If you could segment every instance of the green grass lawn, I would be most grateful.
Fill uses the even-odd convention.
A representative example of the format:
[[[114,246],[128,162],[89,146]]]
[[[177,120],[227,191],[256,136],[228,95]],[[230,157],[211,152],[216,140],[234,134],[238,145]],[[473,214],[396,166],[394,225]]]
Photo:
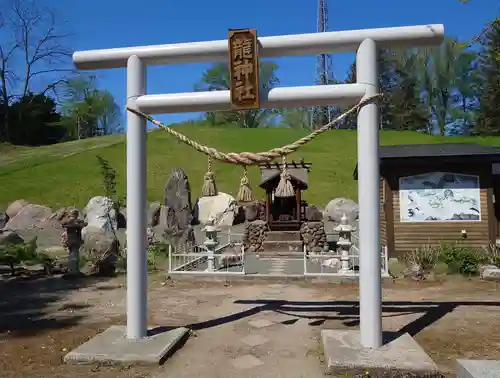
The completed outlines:
[[[31,203],[42,204],[55,208],[71,205],[84,207],[90,197],[103,194],[104,190],[96,155],[101,155],[117,170],[118,194],[125,194],[126,151],[124,136],[116,135],[35,148],[0,146],[0,210],[16,199],[24,199]],[[333,130],[322,135],[289,158],[297,160],[303,157],[305,161],[312,163],[309,188],[305,194],[305,200],[322,206],[335,197],[357,198],[357,185],[352,176],[356,161],[356,131]],[[162,200],[164,185],[173,167],[180,167],[187,172],[192,189],[193,202],[199,195],[207,166],[207,158],[176,140],[168,134],[160,130],[148,133],[148,201]],[[289,143],[305,135],[305,131],[285,129],[255,129],[215,128],[191,126],[178,128],[190,138],[225,152],[263,151]],[[488,145],[500,145],[500,137],[472,138],[431,136],[410,132],[381,132],[381,145],[472,142]],[[241,167],[215,162],[216,182],[220,191],[236,195],[242,171]],[[262,197],[263,192],[258,188],[258,168],[250,167],[249,172],[255,193]]]

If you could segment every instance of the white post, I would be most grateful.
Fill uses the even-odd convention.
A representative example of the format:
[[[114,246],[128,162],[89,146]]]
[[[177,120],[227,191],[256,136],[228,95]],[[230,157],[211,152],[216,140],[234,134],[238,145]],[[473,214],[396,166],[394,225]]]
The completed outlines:
[[[146,193],[147,165],[146,145],[147,125],[145,119],[127,111],[127,113],[127,236],[127,338],[137,340],[147,336],[147,237]],[[127,64],[127,105],[134,108],[137,97],[146,93],[146,67],[136,55],[129,57]]]
[[[379,348],[382,344],[382,312],[380,242],[379,165],[379,115],[377,103],[373,102],[362,107],[359,111],[357,121],[358,137],[358,182],[360,270],[359,275],[360,297],[360,320],[361,346],[368,348]],[[366,85],[366,96],[371,96],[378,93],[378,76],[377,47],[375,42],[371,39],[365,39],[360,45],[357,52],[356,65],[357,82]]]

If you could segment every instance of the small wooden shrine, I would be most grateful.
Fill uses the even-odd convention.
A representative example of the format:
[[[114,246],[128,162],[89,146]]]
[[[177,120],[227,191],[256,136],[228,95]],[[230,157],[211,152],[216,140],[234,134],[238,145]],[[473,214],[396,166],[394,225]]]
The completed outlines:
[[[277,163],[273,163],[263,164],[259,166],[261,175],[260,187],[266,191],[266,220],[271,230],[288,230],[290,231],[299,230],[301,225],[305,218],[305,208],[308,204],[302,198],[302,191],[308,189],[308,174],[312,164],[308,163],[291,161],[287,165],[287,170],[296,196],[281,198],[275,196],[275,191],[279,183],[281,173],[283,169],[283,164]]]

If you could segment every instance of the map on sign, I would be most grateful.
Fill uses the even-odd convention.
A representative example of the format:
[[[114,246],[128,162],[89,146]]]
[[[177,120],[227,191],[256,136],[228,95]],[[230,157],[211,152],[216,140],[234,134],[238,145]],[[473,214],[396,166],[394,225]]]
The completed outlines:
[[[242,29],[240,30],[230,30],[228,38],[229,48],[229,68],[230,80],[231,108],[239,110],[255,109],[260,107],[259,84],[259,68],[257,42],[257,37],[255,29]]]

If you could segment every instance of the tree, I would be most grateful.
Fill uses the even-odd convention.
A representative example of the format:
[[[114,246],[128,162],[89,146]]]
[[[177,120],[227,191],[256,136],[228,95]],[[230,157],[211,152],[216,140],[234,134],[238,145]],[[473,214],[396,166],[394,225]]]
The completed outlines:
[[[476,120],[476,110],[478,106],[477,68],[477,56],[474,52],[463,50],[459,55],[457,61],[455,77],[455,89],[454,100],[455,106],[450,112],[451,117],[454,121],[454,127],[450,128],[449,133],[453,135],[468,135],[473,128]]]
[[[340,129],[346,129],[350,130],[352,129],[357,130],[357,113],[352,113],[347,116],[344,120],[335,125],[335,128]],[[357,82],[356,73],[356,62],[354,61],[350,66],[345,79],[343,82],[345,84],[351,84]],[[337,108],[333,112],[333,117],[337,117],[348,109],[342,108]]]
[[[311,129],[312,115],[311,109],[305,108],[287,108],[282,110],[281,115],[281,124],[286,127],[294,129]]]
[[[479,55],[478,82],[478,87],[480,95],[475,134],[490,135],[500,135],[500,58],[500,20],[496,19],[489,30],[485,34],[483,44],[483,48]]]
[[[9,108],[9,123],[12,127],[11,134],[11,143],[18,145],[26,145],[35,146],[52,144],[57,143],[63,139],[67,134],[66,129],[59,125],[61,118],[60,114],[56,111],[56,103],[52,98],[42,94],[34,94],[28,93],[27,95],[14,101]]]
[[[0,140],[9,141],[11,130],[9,123],[9,105],[17,99],[26,97],[31,91],[45,95],[56,90],[60,84],[65,82],[67,73],[74,70],[71,66],[71,51],[64,45],[69,35],[62,32],[55,13],[53,9],[44,6],[37,0],[0,0],[0,6],[2,10],[0,17],[0,66],[0,91],[3,120],[0,124]]]
[[[386,62],[390,61],[388,68],[386,88],[388,95],[383,101],[385,108],[381,108],[381,116],[385,121],[381,121],[382,125],[387,129],[414,131],[428,131],[429,120],[430,116],[428,108],[421,99],[421,93],[417,75],[415,73],[418,67],[418,56],[414,50],[406,50],[395,54],[391,54],[390,58],[385,57]]]
[[[394,109],[394,96],[393,92],[396,87],[397,89],[397,76],[398,72],[396,68],[397,61],[393,52],[389,50],[380,50],[377,57],[378,61],[379,88],[379,92],[385,96],[379,100],[379,109],[380,129],[396,129],[399,127],[395,122],[395,118],[392,110]]]
[[[440,135],[445,135],[449,124],[454,121],[452,117],[453,111],[456,104],[455,95],[458,78],[465,72],[460,67],[464,59],[462,55],[466,53],[454,39],[447,38],[440,46],[426,49],[416,49],[418,59],[417,70],[424,100],[431,113],[433,123],[436,125]],[[464,77],[460,79],[463,81]]]
[[[120,110],[113,97],[107,90],[100,90],[96,88],[95,82],[95,78],[78,77],[69,81],[66,85],[66,89],[62,106],[63,118],[60,123],[66,127],[70,136],[75,139],[79,139],[116,133],[121,131],[121,115]]]
[[[206,114],[206,119],[214,125],[218,125],[228,123],[235,123],[244,128],[253,128],[267,126],[273,117],[279,114],[275,109],[254,109],[256,110],[240,111],[216,112],[210,112]],[[216,63],[204,73],[199,83],[195,86],[195,90],[200,91],[206,91],[229,90],[230,86],[229,70],[227,63]],[[276,74],[278,67],[275,63],[268,61],[260,62],[259,76],[261,89],[266,90],[273,88],[279,83],[279,79]]]

